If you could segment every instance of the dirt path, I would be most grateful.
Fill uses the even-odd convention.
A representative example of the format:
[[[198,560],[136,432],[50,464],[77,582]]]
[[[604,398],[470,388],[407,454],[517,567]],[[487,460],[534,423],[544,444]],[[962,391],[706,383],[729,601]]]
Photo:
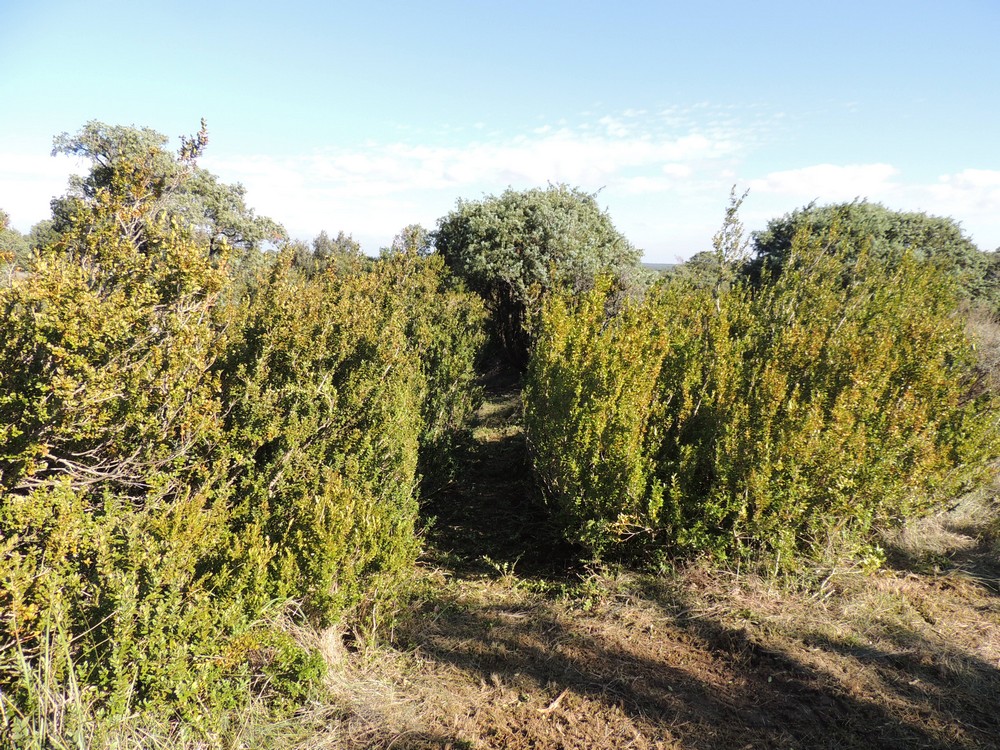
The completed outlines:
[[[427,510],[438,518],[431,531],[418,601],[395,627],[392,649],[375,649],[358,658],[349,679],[379,685],[369,703],[354,702],[356,747],[431,748],[688,748],[700,749],[808,748],[1000,748],[1000,546],[976,519],[996,508],[986,499],[964,516],[943,521],[916,541],[903,539],[892,558],[895,567],[870,576],[850,569],[778,583],[756,576],[694,568],[659,576],[591,570],[574,563],[574,550],[559,544],[531,494],[515,383],[494,384],[479,417],[468,472]]]
[[[449,490],[431,500],[424,512],[434,519],[428,534],[425,561],[431,565],[441,565],[464,575],[517,571],[520,575],[568,578],[575,574],[579,552],[562,542],[534,493],[521,418],[520,384],[512,376],[493,377],[488,386],[486,400],[477,412],[472,431],[473,440],[466,468]]]

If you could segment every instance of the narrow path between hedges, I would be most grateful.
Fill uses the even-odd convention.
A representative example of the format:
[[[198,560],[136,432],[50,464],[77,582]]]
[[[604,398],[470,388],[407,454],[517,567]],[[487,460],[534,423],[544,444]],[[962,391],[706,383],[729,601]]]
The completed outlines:
[[[577,550],[561,541],[533,487],[522,421],[521,383],[517,374],[496,372],[484,379],[485,399],[475,416],[466,464],[453,484],[425,503],[424,513],[431,521],[427,536],[429,559],[465,574],[516,573],[523,576],[545,576],[559,579],[574,575],[579,567]]]

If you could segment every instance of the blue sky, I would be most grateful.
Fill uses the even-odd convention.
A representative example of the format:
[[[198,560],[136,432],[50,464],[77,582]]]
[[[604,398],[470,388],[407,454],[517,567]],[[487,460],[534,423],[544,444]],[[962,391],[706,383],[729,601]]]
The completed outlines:
[[[211,141],[202,165],[229,181],[245,184],[250,205],[306,240],[322,230],[351,232],[372,254],[407,223],[433,225],[459,200],[560,181],[595,193],[620,229],[655,262],[672,262],[708,248],[723,215],[731,186],[750,190],[742,215],[749,230],[806,203],[868,198],[896,208],[954,217],[984,250],[1000,247],[1000,18],[999,0],[847,0],[823,4],[778,1],[620,2],[309,2],[160,2],[0,0],[0,205],[23,232],[48,214],[48,202],[83,165],[49,155],[53,136],[93,120],[151,127],[173,138],[194,132],[205,116]]]

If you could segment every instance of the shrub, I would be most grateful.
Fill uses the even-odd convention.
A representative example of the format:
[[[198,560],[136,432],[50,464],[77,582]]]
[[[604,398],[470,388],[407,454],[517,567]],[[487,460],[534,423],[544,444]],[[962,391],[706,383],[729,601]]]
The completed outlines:
[[[420,371],[407,342],[405,310],[391,301],[391,292],[380,272],[365,272],[343,276],[323,274],[311,281],[291,271],[292,253],[287,251],[254,287],[229,322],[233,339],[217,365],[226,404],[226,439],[238,472],[234,491],[239,501],[234,511],[240,528],[261,534],[272,554],[272,596],[303,598],[306,609],[324,623],[376,591],[389,595],[392,583],[413,561],[417,547],[413,529],[416,511],[415,476],[420,418]]]
[[[864,200],[847,203],[818,206],[812,204],[769,222],[766,228],[753,236],[754,257],[745,266],[749,278],[766,281],[779,275],[791,252],[794,239],[799,232],[807,232],[816,240],[836,243],[847,257],[861,249],[891,264],[910,254],[933,263],[958,281],[958,292],[961,297],[995,310],[1000,302],[1000,292],[994,272],[995,255],[980,251],[954,220],[915,212],[898,212]]]
[[[613,274],[624,288],[645,283],[646,275],[640,264],[640,253],[614,227],[608,215],[601,211],[594,196],[559,184],[544,190],[506,191],[499,197],[489,196],[478,202],[460,201],[455,211],[441,219],[433,242],[455,274],[484,299],[491,321],[491,334],[507,362],[522,370],[527,360],[530,338],[527,327],[541,297],[550,290],[569,289],[577,291],[588,288],[599,273]]]
[[[985,394],[977,402],[969,396],[973,357],[955,309],[953,281],[911,255],[887,262],[855,244],[820,240],[799,234],[779,279],[755,291],[743,283],[697,288],[682,280],[657,288],[641,303],[626,302],[620,313],[607,312],[608,287],[598,287],[576,301],[557,297],[544,304],[525,394],[527,435],[544,492],[562,517],[568,536],[598,551],[691,553],[706,550],[722,556],[766,551],[780,555],[820,554],[830,545],[851,550],[872,541],[874,532],[930,508],[985,471],[985,459],[996,450],[996,426]]]
[[[120,163],[110,185],[78,208],[71,230],[38,260],[32,272],[0,288],[0,584],[0,638],[7,648],[0,652],[0,685],[6,709],[31,714],[31,699],[18,653],[37,667],[51,634],[58,634],[67,651],[56,676],[100,691],[102,709],[117,715],[141,707],[170,707],[182,715],[208,705],[220,710],[240,700],[240,686],[248,677],[246,665],[227,673],[217,659],[229,636],[265,614],[267,549],[236,533],[230,522],[231,484],[224,455],[223,406],[213,363],[225,346],[225,333],[211,322],[224,275],[186,231],[154,215],[117,183],[140,189],[151,177],[142,164]]]
[[[644,305],[628,303],[613,317],[605,310],[611,288],[608,281],[602,281],[591,291],[575,299],[565,295],[554,295],[545,302],[524,393],[526,431],[535,471],[546,497],[553,502],[570,538],[600,552],[612,538],[628,538],[629,528],[639,519],[657,519],[662,495],[652,484],[655,467],[648,450],[650,418],[659,399],[658,384],[660,368],[671,338],[666,317],[652,297]]]
[[[485,330],[486,314],[482,299],[466,290],[462,282],[451,273],[439,254],[421,255],[414,249],[390,251],[379,262],[374,271],[384,280],[387,302],[399,307],[406,319],[406,332],[413,358],[419,362],[421,377],[420,396],[422,425],[419,440],[418,470],[422,476],[424,493],[432,492],[452,480],[460,462],[468,422],[481,401],[481,389],[477,384],[476,365],[486,337]]]
[[[341,276],[329,272],[309,279],[291,269],[291,251],[260,267],[234,298],[223,255],[209,252],[209,242],[157,211],[149,163],[118,158],[105,184],[77,204],[70,229],[37,259],[30,273],[12,277],[0,290],[0,639],[0,716],[28,732],[51,691],[81,689],[96,714],[116,718],[140,711],[184,718],[196,725],[249,700],[258,686],[283,705],[303,699],[322,672],[319,659],[283,634],[276,614],[292,599],[318,627],[341,617],[353,606],[389,598],[416,556],[415,520],[418,449],[454,428],[464,412],[477,333],[463,329],[482,312],[444,277],[441,261],[400,259]]]

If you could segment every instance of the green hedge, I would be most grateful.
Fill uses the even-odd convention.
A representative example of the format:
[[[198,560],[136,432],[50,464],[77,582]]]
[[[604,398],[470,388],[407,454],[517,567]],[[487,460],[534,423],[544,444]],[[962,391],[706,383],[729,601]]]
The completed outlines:
[[[467,289],[449,270],[440,254],[422,255],[412,250],[390,252],[377,263],[375,271],[384,278],[388,302],[400,307],[406,318],[406,333],[414,358],[419,362],[421,374],[420,390],[422,427],[419,439],[418,470],[422,477],[422,490],[425,494],[439,489],[453,479],[461,464],[468,423],[481,402],[482,392],[477,383],[477,361],[486,340],[487,313],[481,298]]]
[[[310,281],[291,271],[288,253],[271,268],[231,319],[232,341],[217,368],[226,405],[226,439],[237,470],[235,518],[242,533],[260,534],[272,556],[270,579],[276,583],[271,595],[301,599],[323,623],[375,591],[390,592],[392,581],[411,564],[417,552],[413,526],[416,515],[415,489],[418,437],[421,431],[419,362],[409,352],[405,311],[393,303],[384,276],[376,271],[339,276],[327,274]]]
[[[322,673],[322,661],[295,644],[277,623],[289,602],[319,627],[344,616],[352,608],[391,598],[416,557],[417,457],[457,429],[474,402],[471,369],[481,333],[482,306],[450,281],[438,260],[393,258],[344,275],[325,273],[308,280],[291,268],[290,252],[259,265],[256,278],[230,283],[224,257],[213,256],[187,231],[157,216],[142,187],[156,182],[142,165],[119,164],[112,185],[81,205],[70,232],[33,262],[33,271],[0,286],[0,712],[6,730],[27,740],[48,713],[62,715],[66,696],[108,718],[149,710],[198,723],[250,699],[252,689],[278,702],[301,700]]]
[[[44,695],[76,682],[94,694],[91,698],[111,714],[167,703],[183,714],[205,704],[223,707],[239,699],[235,685],[249,678],[247,664],[223,665],[227,637],[264,615],[267,593],[266,565],[271,551],[234,530],[230,510],[234,497],[226,452],[220,384],[212,365],[227,347],[227,332],[212,320],[226,276],[182,230],[153,216],[124,191],[101,190],[75,217],[72,229],[34,264],[36,270],[0,288],[0,637],[0,686],[6,717],[44,714]],[[145,185],[141,166],[115,178]],[[47,674],[45,691],[31,680]]]
[[[739,283],[700,289],[682,280],[660,286],[643,300],[612,311],[607,285],[576,299],[553,297],[543,307],[525,393],[526,429],[538,479],[570,537],[596,552],[745,555],[763,551],[787,556],[861,550],[879,530],[934,507],[983,473],[997,446],[996,421],[988,395],[971,400],[972,351],[955,310],[953,283],[929,265],[908,257],[890,265],[860,248],[833,244],[800,235],[781,278],[757,291]]]

